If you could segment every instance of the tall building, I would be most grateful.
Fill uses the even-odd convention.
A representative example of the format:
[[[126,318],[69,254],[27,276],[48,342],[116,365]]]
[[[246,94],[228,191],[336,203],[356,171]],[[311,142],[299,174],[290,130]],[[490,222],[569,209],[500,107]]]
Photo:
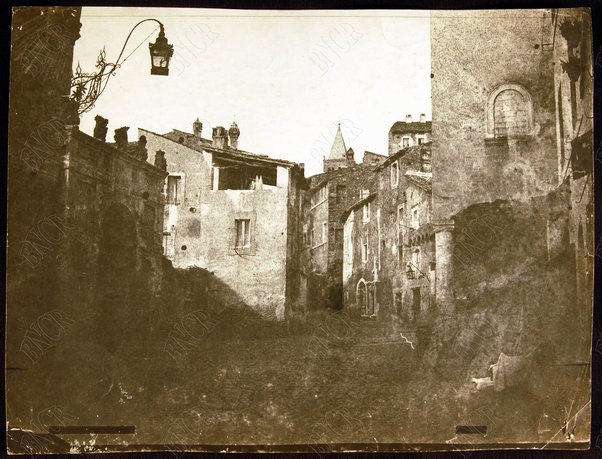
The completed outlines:
[[[94,136],[79,131],[78,104],[70,96],[74,45],[79,36],[81,7],[14,8],[12,34],[9,147],[7,297],[6,377],[7,385],[7,425],[16,430],[46,434],[32,413],[43,413],[49,402],[39,395],[54,393],[61,407],[74,392],[64,386],[89,363],[91,353],[103,358],[120,350],[144,349],[151,340],[152,299],[160,281],[162,264],[161,246],[164,170],[154,156],[148,164],[144,138],[128,143],[126,127],[115,130],[115,144],[106,142],[108,120],[98,117]],[[40,437],[26,434],[21,444],[9,446],[12,451],[40,447]]]
[[[497,200],[526,200],[552,192],[557,186],[556,134],[552,58],[551,13],[543,10],[502,10],[498,11],[450,12],[433,12],[431,23],[432,60],[433,160],[433,221],[436,233],[438,278],[437,299],[440,308],[453,309],[454,216],[462,210],[479,203],[492,203]],[[495,39],[483,40],[486,35]]]
[[[401,149],[381,163],[373,167],[373,182],[377,185],[369,195],[361,196],[346,209],[342,216],[344,225],[343,286],[345,307],[362,315],[409,326],[434,306],[435,270],[434,235],[431,222],[432,196],[431,191],[431,142]]]
[[[267,318],[281,319],[293,308],[298,296],[298,220],[300,188],[303,176],[303,168],[294,163],[247,152],[238,148],[239,128],[234,122],[228,130],[220,126],[213,128],[211,139],[202,138],[202,124],[198,120],[193,123],[193,133],[175,130],[161,135],[141,128],[138,133],[146,138],[148,150],[164,152],[168,174],[165,185],[166,195],[163,246],[165,255],[178,268],[199,267],[207,269],[218,279],[230,287],[235,297],[223,298],[223,302],[241,302],[252,307]]]
[[[329,159],[324,160],[324,173],[307,178],[307,189],[304,194],[302,222],[303,239],[305,248],[302,263],[302,288],[306,293],[307,308],[312,309],[330,308],[335,310],[343,307],[342,271],[343,261],[343,222],[341,216],[350,204],[369,195],[374,188],[372,162],[378,162],[383,156],[369,153],[367,158],[372,158],[370,163],[357,164],[354,159],[353,150],[346,147],[341,130],[340,125],[334,138]]]
[[[589,439],[591,296],[591,223],[593,219],[591,141],[591,31],[587,9],[562,10],[516,10],[431,12],[433,134],[432,163],[433,225],[435,233],[436,270],[435,303],[439,318],[434,321],[435,342],[443,343],[437,352],[440,366],[445,366],[445,384],[462,384],[468,373],[476,376],[478,396],[466,393],[458,397],[458,422],[489,423],[488,434],[512,441],[535,437],[547,442],[556,431],[569,441]],[[486,404],[495,414],[495,423],[475,411]],[[512,393],[521,398],[521,408],[506,410]],[[538,427],[553,419],[549,430]]]

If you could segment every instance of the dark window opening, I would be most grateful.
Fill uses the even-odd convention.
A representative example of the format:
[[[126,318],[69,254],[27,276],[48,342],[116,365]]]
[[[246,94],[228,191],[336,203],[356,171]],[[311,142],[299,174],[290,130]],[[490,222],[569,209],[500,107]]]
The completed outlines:
[[[415,287],[417,288],[412,288],[412,292],[413,296],[412,301],[412,308],[415,318],[421,311],[421,288],[419,287]]]
[[[213,189],[222,190],[260,190],[266,187],[276,187],[277,183],[277,166],[258,166],[220,159],[216,159],[213,163]]]
[[[167,202],[170,204],[177,204],[179,201],[180,185],[181,181],[181,177],[177,176],[168,176],[167,181]]]
[[[235,248],[250,248],[250,219],[236,219],[236,237]]]
[[[336,202],[339,203],[343,201],[346,193],[346,186],[344,185],[337,185],[336,188]]]
[[[343,239],[343,229],[337,228],[335,231],[335,241],[337,242],[341,242]]]

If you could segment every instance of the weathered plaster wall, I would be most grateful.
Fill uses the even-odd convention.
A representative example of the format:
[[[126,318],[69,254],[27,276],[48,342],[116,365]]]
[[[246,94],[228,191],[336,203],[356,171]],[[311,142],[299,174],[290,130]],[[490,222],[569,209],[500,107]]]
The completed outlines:
[[[431,22],[432,64],[433,153],[434,217],[436,221],[445,220],[470,204],[508,198],[522,199],[547,193],[556,186],[556,150],[552,60],[548,44],[552,40],[542,30],[550,21],[549,12],[541,10],[509,10],[505,11],[457,11],[433,12]],[[488,139],[488,100],[492,92],[501,84],[516,84],[525,88],[532,98],[533,114],[531,134],[515,139]]]
[[[235,292],[242,301],[268,317],[284,319],[286,292],[287,255],[291,254],[293,233],[289,234],[289,213],[295,203],[289,200],[289,169],[279,165],[277,171],[278,188],[258,190],[211,190],[211,175],[212,153],[206,151],[200,152],[141,128],[140,133],[147,137],[147,147],[150,151],[165,150],[168,173],[181,175],[183,182],[178,203],[167,207],[169,225],[175,225],[164,229],[173,233],[173,253],[170,257],[176,267],[184,268],[194,266],[206,268]],[[234,249],[235,219],[251,219],[251,253],[237,253]]]

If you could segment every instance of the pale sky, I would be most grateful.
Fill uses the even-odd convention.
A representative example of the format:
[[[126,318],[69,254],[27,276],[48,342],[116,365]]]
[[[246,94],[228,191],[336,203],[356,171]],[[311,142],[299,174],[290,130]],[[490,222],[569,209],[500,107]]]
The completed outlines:
[[[83,71],[92,71],[99,51],[104,45],[109,62],[115,61],[131,28],[143,18],[156,18],[164,24],[166,36],[175,47],[168,77],[150,75],[149,42],[155,42],[159,26],[153,22],[143,23],[133,33],[123,56],[131,55],[113,77],[94,108],[82,117],[80,128],[87,133],[92,134],[96,113],[109,119],[108,141],[113,139],[113,129],[129,125],[129,138],[134,141],[139,126],[162,134],[175,128],[192,133],[192,122],[198,117],[203,123],[203,137],[211,138],[211,127],[220,126],[228,128],[234,119],[240,128],[239,149],[306,164],[306,176],[322,172],[322,157],[328,155],[339,121],[347,147],[353,147],[358,160],[365,149],[387,155],[387,133],[392,124],[410,114],[417,120],[421,112],[431,119],[430,82],[430,40],[429,11],[261,11],[145,8],[91,8],[83,7],[81,37],[76,43],[74,65],[80,60]]]

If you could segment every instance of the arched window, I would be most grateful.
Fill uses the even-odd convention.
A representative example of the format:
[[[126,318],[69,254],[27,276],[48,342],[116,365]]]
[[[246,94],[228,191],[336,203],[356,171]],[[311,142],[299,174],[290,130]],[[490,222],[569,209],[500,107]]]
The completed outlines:
[[[533,126],[532,115],[532,102],[529,93],[521,86],[513,84],[506,84],[497,87],[489,96],[487,111],[488,116],[487,133],[489,137],[504,137],[531,134]]]

